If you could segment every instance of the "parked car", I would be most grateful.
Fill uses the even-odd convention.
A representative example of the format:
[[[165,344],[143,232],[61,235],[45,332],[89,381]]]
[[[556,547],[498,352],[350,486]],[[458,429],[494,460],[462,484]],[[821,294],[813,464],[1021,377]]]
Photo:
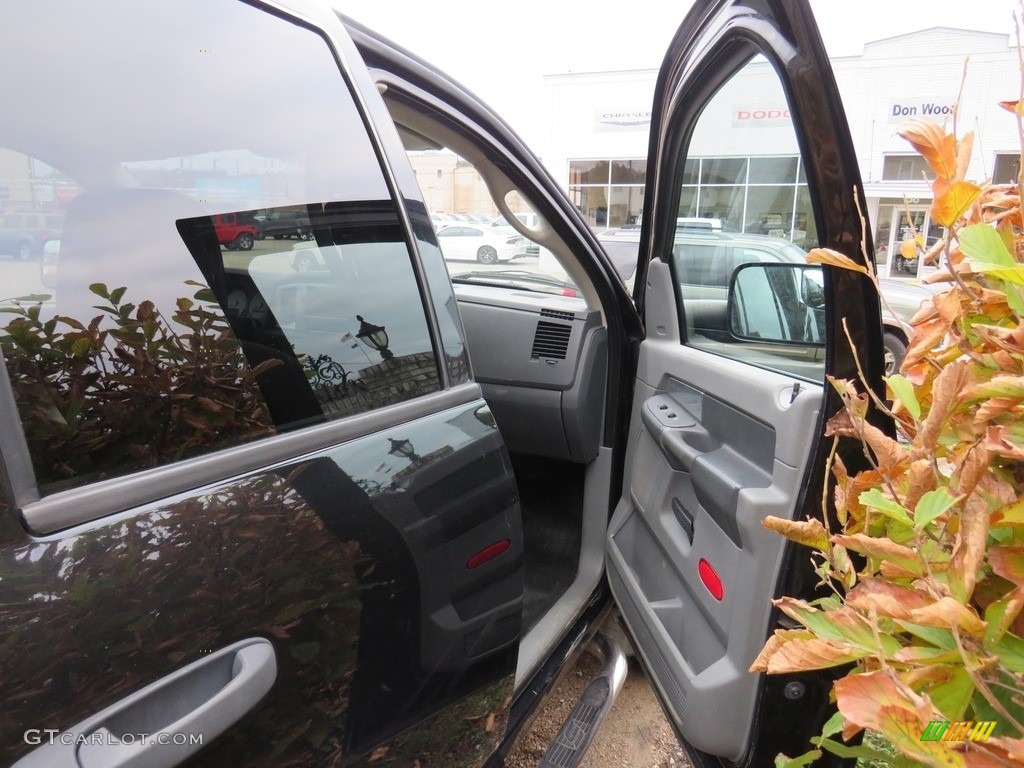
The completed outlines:
[[[862,188],[840,100],[807,2],[703,0],[686,16],[669,50],[655,97],[639,257],[631,297],[584,218],[529,149],[489,107],[431,66],[316,2],[281,0],[269,6],[222,0],[186,3],[95,0],[81,4],[20,3],[0,27],[0,59],[19,79],[0,116],[1,184],[14,190],[39,163],[82,190],[66,211],[55,283],[44,301],[7,301],[0,325],[0,653],[0,762],[16,766],[499,766],[563,671],[591,640],[606,658],[545,760],[564,767],[580,758],[625,675],[623,651],[598,628],[618,615],[695,765],[758,767],[800,750],[830,715],[828,674],[765,677],[746,670],[781,618],[769,601],[777,594],[810,595],[817,581],[806,551],[761,527],[764,515],[821,518],[821,484],[831,447],[821,416],[840,407],[824,377],[855,378],[858,368],[837,328],[846,322],[869,384],[881,398],[884,346],[878,299],[861,275],[825,270],[821,284],[825,353],[796,372],[765,325],[713,342],[690,332],[685,321],[700,308],[673,277],[690,263],[673,238],[689,143],[715,94],[752,58],[772,62],[802,147],[829,147],[803,155],[818,241],[860,262]],[[455,237],[436,232],[406,154],[426,144],[475,158],[489,189],[517,192],[538,215],[534,238],[566,268],[578,295],[549,292],[543,279],[449,280],[442,252]],[[216,217],[232,206],[239,215],[270,209],[306,210],[318,254],[311,270],[295,270],[296,252],[222,253]],[[5,260],[0,284],[20,278],[24,270]],[[851,474],[862,468],[856,451],[843,458]],[[892,434],[892,424],[874,411],[870,421]]]
[[[240,212],[217,214],[213,216],[214,229],[219,243],[229,250],[251,250],[259,233],[259,228],[253,216]]]
[[[483,264],[491,264],[514,259],[526,254],[527,242],[524,237],[503,231],[497,232],[486,226],[466,224],[455,220],[437,231],[438,240],[446,260],[474,260]]]
[[[754,234],[702,231],[677,228],[673,249],[687,253],[676,276],[684,296],[702,303],[701,319],[705,333],[727,335],[726,310],[727,291],[731,277],[737,267],[746,263],[787,262],[801,264],[806,263],[806,251],[785,239]],[[883,299],[882,311],[885,353],[885,369],[887,375],[897,371],[902,363],[912,331],[910,321],[924,302],[932,297],[933,291],[905,280],[882,278],[880,282]],[[639,245],[639,232],[634,229],[605,233],[599,238],[624,281],[631,276]]]
[[[0,254],[8,254],[19,260],[27,260],[37,258],[42,254],[44,244],[49,240],[60,239],[63,225],[63,215],[58,213],[31,212],[10,212],[0,214]]]
[[[294,237],[300,240],[306,241],[312,238],[309,216],[305,210],[286,209],[268,210],[265,216],[259,220],[259,234],[261,238],[271,237],[277,239],[285,239]]]

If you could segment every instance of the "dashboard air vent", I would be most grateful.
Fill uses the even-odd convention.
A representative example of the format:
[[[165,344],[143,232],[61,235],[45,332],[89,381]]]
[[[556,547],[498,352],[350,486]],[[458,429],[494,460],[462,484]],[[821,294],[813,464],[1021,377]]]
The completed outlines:
[[[565,359],[572,330],[572,325],[539,321],[536,330],[531,353],[531,358]]]
[[[543,317],[571,321],[575,319],[575,314],[571,312],[548,309],[541,309],[540,314]]]

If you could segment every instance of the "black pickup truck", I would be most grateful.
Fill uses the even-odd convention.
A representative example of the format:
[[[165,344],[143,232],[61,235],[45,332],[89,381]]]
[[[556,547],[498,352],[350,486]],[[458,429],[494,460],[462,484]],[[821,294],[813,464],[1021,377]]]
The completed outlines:
[[[308,214],[305,210],[285,209],[269,210],[264,214],[257,214],[255,218],[259,226],[259,239],[270,237],[277,239],[286,239],[294,237],[300,240],[307,241],[312,238],[310,223]]]
[[[866,378],[883,398],[884,346],[879,298],[862,274],[824,270],[813,308],[786,288],[806,265],[743,263],[713,295],[696,296],[678,279],[709,263],[700,243],[675,236],[692,158],[747,156],[759,149],[748,133],[706,121],[731,109],[736,89],[755,77],[758,102],[787,103],[792,121],[768,129],[795,172],[786,200],[808,199],[806,235],[864,265],[871,245],[857,163],[834,80],[807,0],[697,0],[670,45],[655,93],[633,296],[570,197],[498,115],[435,68],[312,0],[92,0],[61,4],[0,1],[0,68],[19,75],[0,115],[0,187],[27,188],[39,166],[81,191],[68,205],[54,287],[41,299],[23,289],[25,264],[0,261],[0,766],[498,768],[561,673],[594,636],[607,661],[541,765],[575,766],[625,674],[621,649],[598,627],[616,611],[695,767],[759,768],[802,749],[830,715],[828,675],[751,675],[749,665],[780,620],[772,596],[810,594],[818,580],[805,550],[762,528],[762,517],[819,518],[831,442],[823,431],[840,400],[825,377]],[[442,146],[473,163],[510,226],[551,253],[573,280],[574,296],[498,270],[451,277],[409,155]],[[221,250],[215,216],[258,217],[263,236],[313,238],[302,270],[292,249]],[[824,316],[824,336],[790,320],[807,309]],[[755,303],[736,274],[778,293]],[[514,217],[512,192],[537,214],[533,222]],[[852,451],[844,460],[851,475],[866,458]],[[708,334],[698,319],[712,316],[725,325]]]

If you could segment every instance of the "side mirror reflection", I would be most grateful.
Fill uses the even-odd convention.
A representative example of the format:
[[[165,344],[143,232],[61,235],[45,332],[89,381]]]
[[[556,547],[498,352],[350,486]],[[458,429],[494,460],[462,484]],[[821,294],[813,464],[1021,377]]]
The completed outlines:
[[[825,330],[825,299],[822,269],[816,265],[781,263],[743,264],[734,271],[729,285],[727,315],[730,335],[736,340],[778,344],[795,344],[807,346],[824,346]]]

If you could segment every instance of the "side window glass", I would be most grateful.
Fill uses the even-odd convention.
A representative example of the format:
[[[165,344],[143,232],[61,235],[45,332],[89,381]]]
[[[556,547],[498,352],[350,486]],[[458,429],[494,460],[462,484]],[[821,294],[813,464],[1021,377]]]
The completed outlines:
[[[400,220],[364,125],[328,46],[318,35],[242,3],[212,1],[155,11],[123,7],[140,16],[129,28],[150,31],[149,39],[133,39],[128,49],[113,26],[107,40],[32,39],[32,64],[0,120],[0,190],[5,190],[0,235],[0,345],[42,494],[149,468],[395,403],[440,389],[440,375],[426,307]],[[76,111],[75,85],[60,75],[86,54],[84,47],[112,52],[106,59],[90,58],[96,79],[108,85],[91,96],[87,114]],[[203,40],[220,42],[207,57],[189,31],[202,28]],[[267,83],[289,83],[270,104],[264,97]],[[152,65],[134,67],[133,50]],[[263,103],[260,119],[252,119],[251,105]],[[31,11],[24,19],[25,29],[35,29]],[[281,53],[270,62],[262,51]]]
[[[435,226],[437,241],[452,282],[456,286],[468,284],[484,284],[493,287],[582,299],[583,293],[553,252],[516,228],[502,215],[483,178],[472,163],[448,148],[439,146],[431,149],[407,148],[407,153],[425,199],[433,209],[428,216]],[[505,203],[513,210],[516,221],[529,232],[538,228],[541,219],[518,189],[506,193]],[[631,273],[636,261],[634,243],[632,256],[628,258]],[[465,224],[445,223],[457,214]]]
[[[730,282],[737,266],[753,263],[805,263],[806,250],[817,245],[813,214],[792,118],[781,83],[770,62],[758,55],[735,74],[704,108],[677,174],[680,199],[672,263],[681,317],[685,324],[684,344],[816,380],[823,378],[824,354],[818,345],[776,344],[758,340],[779,338],[778,328],[753,329],[741,339],[731,332],[727,310]],[[770,305],[758,308],[749,292],[744,315],[751,324],[759,318],[779,326],[778,316]]]

